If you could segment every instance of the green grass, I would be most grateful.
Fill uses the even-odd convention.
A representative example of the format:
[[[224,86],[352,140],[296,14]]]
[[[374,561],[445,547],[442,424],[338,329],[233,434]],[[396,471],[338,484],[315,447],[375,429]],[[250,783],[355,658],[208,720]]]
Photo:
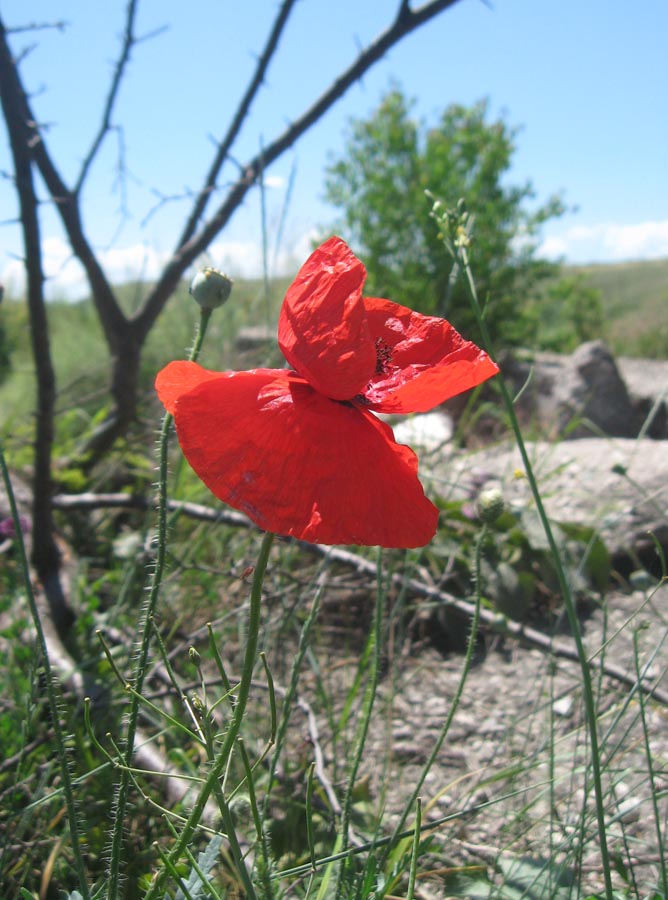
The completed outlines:
[[[68,431],[82,432],[108,402],[106,391],[110,370],[108,349],[92,303],[87,300],[76,302],[57,300],[48,304],[52,356],[57,380],[59,425],[67,418]],[[281,302],[290,279],[284,278],[271,281],[267,298],[261,280],[248,280],[235,283],[231,299],[220,314],[213,318],[208,339],[201,361],[204,366],[219,369],[234,367],[238,360],[234,337],[243,326],[260,324],[275,329]],[[10,375],[0,385],[0,427],[6,435],[19,436],[30,424],[30,416],[34,407],[35,381],[29,336],[27,312],[23,303],[5,297],[0,313],[3,317],[12,351]],[[149,395],[156,372],[172,359],[186,357],[198,315],[198,308],[189,296],[185,282],[169,300],[147,341],[142,359],[141,378],[145,392]],[[117,287],[118,301],[127,312],[135,310],[143,286],[132,283]],[[250,364],[269,363],[272,359],[255,357]],[[77,423],[66,415],[72,411]]]
[[[612,264],[566,267],[567,272],[584,274],[591,285],[600,291],[606,322],[606,338],[615,354],[630,356],[668,358],[668,259]]]

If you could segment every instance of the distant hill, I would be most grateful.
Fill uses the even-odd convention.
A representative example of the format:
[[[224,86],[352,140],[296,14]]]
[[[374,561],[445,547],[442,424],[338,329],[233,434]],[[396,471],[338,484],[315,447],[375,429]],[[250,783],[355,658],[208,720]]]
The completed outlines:
[[[566,273],[579,273],[585,275],[592,286],[600,290],[607,321],[605,337],[614,352],[619,355],[659,358],[668,358],[668,259],[566,267]]]

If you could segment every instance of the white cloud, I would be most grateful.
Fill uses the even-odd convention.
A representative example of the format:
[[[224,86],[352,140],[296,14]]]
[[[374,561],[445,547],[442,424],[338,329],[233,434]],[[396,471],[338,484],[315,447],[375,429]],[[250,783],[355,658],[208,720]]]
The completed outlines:
[[[568,256],[568,243],[566,238],[562,237],[547,237],[539,247],[537,252],[540,257],[548,259],[557,259]]]
[[[548,233],[538,250],[540,256],[551,259],[560,258],[573,263],[626,261],[668,257],[668,220],[657,220],[632,224],[602,223],[590,225],[574,225],[562,232]],[[57,236],[43,240],[43,264],[47,280],[45,290],[47,298],[79,299],[88,295],[88,287],[81,264],[73,258],[66,242]],[[158,276],[169,256],[167,252],[155,250],[142,242],[130,246],[110,248],[99,252],[98,257],[111,283],[119,283],[135,279],[152,280]],[[222,240],[213,244],[197,265],[213,265],[238,278],[258,278],[262,276],[262,250],[259,241],[245,239],[241,240]],[[270,246],[269,257],[269,275],[273,276],[293,273],[311,252],[315,232],[309,230],[290,242],[284,242],[276,254]],[[25,279],[22,260],[9,258],[0,271],[0,281],[10,296],[20,295],[24,290]]]
[[[606,235],[606,241],[616,259],[660,258],[668,255],[668,220],[663,221],[653,221],[632,225],[613,227]]]
[[[115,283],[133,280],[152,280],[158,277],[169,256],[167,252],[159,252],[143,244],[136,244],[125,248],[112,248],[99,254],[100,261],[110,281]]]
[[[575,225],[560,234],[548,235],[539,248],[539,255],[548,258],[563,257],[569,262],[618,262],[632,260],[654,259],[668,257],[668,220],[657,220],[625,225],[610,222],[591,225]]]
[[[207,263],[221,269],[232,277],[249,278],[260,278],[263,272],[262,248],[258,242],[248,240],[244,241],[222,241],[212,244],[206,256]],[[270,244],[269,251],[269,276],[293,274],[310,253],[315,233],[308,231],[295,241],[283,244],[276,253]]]
[[[68,244],[59,237],[49,237],[42,242],[42,263],[46,280],[45,294],[48,299],[64,298],[78,299],[87,295],[89,291],[83,267],[72,255]],[[151,279],[156,277],[167,259],[167,254],[158,252],[142,244],[136,244],[125,248],[113,248],[98,252],[98,259],[111,282],[118,283],[135,279]],[[9,295],[18,296],[25,290],[25,274],[22,260],[11,259],[0,272],[0,281],[4,284]]]
[[[42,265],[46,280],[45,293],[47,297],[75,297],[82,295],[83,270],[78,262],[72,258],[67,244],[58,238],[46,238],[42,244]],[[22,294],[25,289],[25,271],[22,259],[9,259],[0,272],[0,280],[4,284],[8,294],[14,296]]]
[[[284,189],[286,185],[286,180],[283,176],[275,175],[265,175],[263,181],[265,187],[273,189]]]
[[[44,271],[47,278],[45,293],[48,299],[65,298],[74,300],[84,297],[89,293],[84,271],[79,262],[73,258],[66,242],[56,236],[44,240],[42,245]],[[97,256],[111,283],[120,283],[136,279],[149,280],[157,278],[169,256],[166,252],[157,251],[144,244],[137,243],[131,246],[100,251]],[[213,265],[227,272],[233,277],[246,278],[258,278],[262,276],[262,250],[260,244],[250,240],[219,241],[210,247],[208,252],[198,263],[202,265]],[[276,254],[270,249],[270,276],[293,273],[311,251],[313,233],[307,232],[294,242],[282,246]],[[20,295],[25,290],[25,275],[22,260],[10,259],[0,272],[0,281],[10,296]]]
[[[0,282],[4,287],[7,295],[16,297],[22,293],[24,280],[24,269],[22,261],[15,259],[11,259],[4,266],[0,272]]]

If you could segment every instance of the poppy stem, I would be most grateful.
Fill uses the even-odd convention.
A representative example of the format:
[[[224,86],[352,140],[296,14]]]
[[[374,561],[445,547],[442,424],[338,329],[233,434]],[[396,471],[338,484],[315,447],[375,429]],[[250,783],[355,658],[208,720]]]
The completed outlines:
[[[481,571],[482,553],[488,530],[487,524],[483,524],[476,543],[473,583],[475,590],[475,605],[470,625],[463,665],[456,689],[446,718],[409,798],[404,805],[405,806],[381,857],[381,867],[385,865],[404,835],[403,829],[410,814],[419,805],[421,792],[427,777],[431,771],[449,732],[460,703],[473,661],[479,628],[482,603],[481,586]],[[416,822],[414,828],[419,831],[420,823]]]
[[[263,583],[274,535],[268,531],[263,538],[254,572],[250,598],[245,652],[239,685],[236,695],[235,710],[220,751],[212,763],[188,818],[182,831],[167,858],[171,864],[176,864],[184,852],[201,820],[207,801],[223,775],[236,742],[245,712],[251,685],[253,671],[257,656]],[[256,900],[256,894],[237,841],[233,839],[231,843],[232,854],[248,900]],[[161,888],[162,878],[155,878],[144,900],[152,900]]]
[[[193,345],[190,351],[188,358],[190,362],[196,362],[199,356],[203,342],[213,310],[209,308],[202,308],[199,322]]]
[[[605,882],[605,894],[608,900],[612,900],[613,894],[603,791],[596,708],[589,661],[584,645],[571,588],[563,566],[561,555],[541,497],[539,489],[522,435],[512,398],[501,373],[498,373],[497,381],[505,409],[510,421],[536,507],[551,553],[581,669],[583,696],[591,750],[592,775],[600,846],[601,864]],[[482,336],[485,349],[491,354],[492,344],[488,328],[478,299],[476,287],[470,264],[466,244],[457,248],[456,260],[460,261],[465,276],[474,313]]]
[[[376,598],[374,610],[373,626],[364,654],[370,656],[370,671],[359,719],[360,723],[355,739],[350,767],[347,777],[347,786],[342,808],[339,842],[342,851],[348,850],[350,843],[350,823],[354,791],[357,785],[357,777],[370,727],[373,707],[376,698],[382,662],[383,627],[386,593],[382,564],[383,560],[382,551],[379,547],[377,557]],[[350,874],[350,856],[344,858],[339,869],[335,896],[336,900],[340,900],[345,897],[348,878]]]
[[[112,830],[109,863],[107,893],[108,900],[114,900],[119,894],[125,821],[130,785],[130,772],[138,723],[140,701],[149,654],[153,618],[160,592],[166,557],[168,500],[167,495],[167,477],[169,437],[174,416],[167,412],[163,419],[158,445],[159,461],[158,494],[158,512],[155,565],[151,578],[149,596],[142,613],[139,630],[139,645],[135,663],[131,697],[127,725],[124,755],[124,767],[121,771],[117,792],[114,825]],[[192,348],[189,354],[189,361],[194,362],[199,355],[207,329],[212,310],[202,308],[200,314],[200,319]]]

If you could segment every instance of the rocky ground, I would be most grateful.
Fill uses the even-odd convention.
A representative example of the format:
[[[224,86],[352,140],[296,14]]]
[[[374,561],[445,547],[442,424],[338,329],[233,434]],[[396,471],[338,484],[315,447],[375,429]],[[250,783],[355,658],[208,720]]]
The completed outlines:
[[[594,827],[594,807],[588,760],[588,743],[582,701],[582,674],[576,662],[550,659],[544,652],[487,635],[485,652],[470,672],[450,730],[420,792],[428,821],[456,813],[453,822],[440,829],[438,841],[446,854],[466,864],[481,863],[494,866],[499,855],[543,857],[551,840],[554,848],[567,847],[584,813],[588,829]],[[401,662],[395,682],[384,685],[381,694],[386,704],[377,721],[377,755],[370,776],[379,782],[380,760],[388,764],[392,789],[384,794],[388,809],[394,813],[411,793],[449,713],[462,674],[463,658],[427,650]],[[600,710],[599,736],[603,749],[606,813],[610,823],[609,845],[612,852],[620,852],[626,839],[647,891],[657,876],[658,847],[638,694],[593,672]],[[633,673],[636,661],[651,681],[666,685],[666,638],[668,623],[668,588],[652,594],[613,592],[584,625],[586,644],[592,655],[602,650]],[[654,787],[665,827],[668,782],[668,708],[651,700],[644,708],[656,774]],[[589,889],[601,889],[600,856],[595,841],[587,846],[581,865]],[[637,655],[634,646],[634,635],[640,640]]]
[[[543,651],[487,633],[484,650],[469,675],[458,711],[421,794],[432,819],[475,806],[477,811],[459,816],[443,831],[442,844],[464,862],[482,861],[493,867],[507,854],[541,855],[549,847],[567,846],[584,812],[588,829],[595,826],[582,693],[582,673],[577,662],[553,659]],[[640,671],[647,682],[668,689],[668,586],[660,582],[668,540],[668,441],[645,437],[592,437],[591,429],[578,439],[528,442],[527,450],[550,520],[559,523],[575,522],[589,526],[604,540],[620,577],[597,603],[581,609],[582,629],[590,659],[611,661],[630,674]],[[599,725],[610,849],[614,855],[627,845],[645,892],[656,882],[660,844],[654,822],[654,799],[658,803],[665,842],[668,786],[668,707],[655,699],[641,704],[638,690],[601,675],[592,667],[600,712]],[[396,684],[386,687],[385,731],[378,750],[394,764],[388,807],[394,809],[399,796],[408,796],[450,710],[462,670],[462,657],[441,655],[431,649],[404,661]],[[398,438],[419,447],[421,468],[444,495],[459,499],[470,497],[482,484],[500,488],[510,509],[517,512],[535,506],[523,460],[515,443],[502,443],[471,452],[451,451],[448,418],[439,412],[398,425]],[[589,844],[580,863],[586,888],[601,890],[600,853],[595,841]],[[643,408],[661,412],[668,371],[664,365],[650,395],[646,372]],[[655,783],[650,780],[642,719],[645,715]],[[629,367],[638,382],[638,365]],[[549,767],[554,746],[554,771]],[[618,888],[625,884],[616,874]]]

